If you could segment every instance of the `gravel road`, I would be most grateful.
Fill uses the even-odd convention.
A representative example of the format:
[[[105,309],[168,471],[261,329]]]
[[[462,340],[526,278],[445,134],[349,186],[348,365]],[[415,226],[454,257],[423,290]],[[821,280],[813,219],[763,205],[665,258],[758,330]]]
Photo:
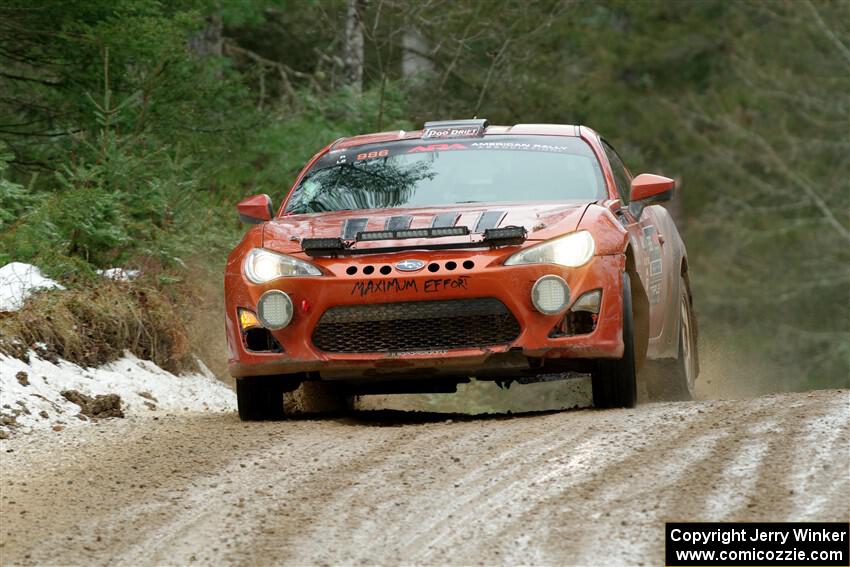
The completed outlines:
[[[632,410],[583,410],[496,417],[468,417],[394,412],[359,412],[349,418],[242,424],[234,414],[180,414],[113,420],[90,427],[32,434],[2,441],[0,564],[160,565],[165,564],[499,564],[663,564],[663,522],[681,520],[850,520],[850,393],[833,390],[741,400],[642,405]]]

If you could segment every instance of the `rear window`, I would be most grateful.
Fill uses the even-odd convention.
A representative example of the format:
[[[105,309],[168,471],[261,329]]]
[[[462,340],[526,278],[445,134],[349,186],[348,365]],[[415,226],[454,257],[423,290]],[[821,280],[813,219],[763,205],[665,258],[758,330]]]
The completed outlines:
[[[494,136],[445,140],[438,143],[419,139],[362,146],[328,153],[315,163],[299,183],[287,205],[286,212],[295,214],[378,208],[397,208],[474,203],[557,201],[592,201],[606,197],[606,192],[600,165],[590,147],[581,138],[546,136]]]

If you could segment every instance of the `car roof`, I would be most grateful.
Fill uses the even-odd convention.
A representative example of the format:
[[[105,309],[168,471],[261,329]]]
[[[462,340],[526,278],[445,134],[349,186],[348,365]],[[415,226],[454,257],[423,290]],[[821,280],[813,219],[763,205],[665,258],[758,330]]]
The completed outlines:
[[[512,126],[501,126],[495,125],[487,127],[484,132],[484,136],[501,135],[541,135],[564,136],[579,136],[580,127],[573,125],[547,124],[517,124]],[[423,130],[406,131],[402,130],[388,131],[354,136],[340,139],[331,145],[330,150],[339,150],[363,145],[386,142],[422,138]]]

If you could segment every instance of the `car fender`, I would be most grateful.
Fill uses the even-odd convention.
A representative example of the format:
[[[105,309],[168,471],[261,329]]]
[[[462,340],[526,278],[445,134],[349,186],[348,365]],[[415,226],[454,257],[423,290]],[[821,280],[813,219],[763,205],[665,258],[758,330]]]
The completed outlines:
[[[228,360],[233,361],[237,360],[239,350],[237,345],[233,343],[235,337],[239,336],[239,326],[237,312],[237,307],[241,305],[248,305],[247,297],[245,293],[244,278],[242,271],[242,262],[245,256],[251,249],[261,247],[263,242],[263,234],[264,224],[252,226],[245,234],[240,242],[231,252],[228,256],[225,268],[225,327],[228,351]]]
[[[686,259],[686,252],[684,243],[669,212],[663,206],[655,205],[645,209],[643,214],[650,214],[659,233],[663,238],[662,250],[666,293],[663,300],[664,320],[662,331],[659,335],[650,339],[647,355],[649,359],[668,358],[674,358],[678,357],[679,327],[680,312],[678,305],[680,294],[682,268]]]
[[[604,207],[594,204],[589,205],[579,223],[578,229],[588,230],[594,238],[597,256],[624,254],[628,243],[628,233],[611,211]]]

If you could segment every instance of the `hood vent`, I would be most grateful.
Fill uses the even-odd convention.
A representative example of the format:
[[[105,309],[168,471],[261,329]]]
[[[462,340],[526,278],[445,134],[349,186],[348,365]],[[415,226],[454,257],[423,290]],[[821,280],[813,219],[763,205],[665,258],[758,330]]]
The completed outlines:
[[[342,238],[345,240],[354,240],[358,233],[365,231],[368,222],[368,218],[352,218],[346,220],[343,227]]]
[[[404,230],[409,228],[412,221],[412,216],[408,215],[404,215],[402,216],[393,216],[388,218],[385,224],[385,230],[388,231]]]
[[[475,233],[482,233],[489,229],[497,228],[507,213],[504,211],[488,211],[481,214],[474,230]]]
[[[441,213],[435,216],[431,224],[432,228],[438,228],[453,227],[457,221],[460,215],[456,212],[452,212],[448,213]]]

